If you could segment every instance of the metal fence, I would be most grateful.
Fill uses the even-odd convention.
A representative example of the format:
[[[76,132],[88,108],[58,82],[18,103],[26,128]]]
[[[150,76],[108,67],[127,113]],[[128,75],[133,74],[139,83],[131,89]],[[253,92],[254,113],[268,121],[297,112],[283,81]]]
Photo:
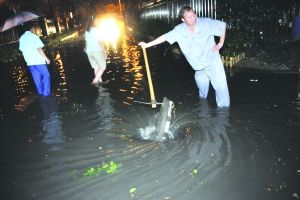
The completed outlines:
[[[194,10],[197,14],[199,16],[203,17],[216,18],[216,0],[164,0],[157,4],[149,5],[144,7],[143,11],[141,13],[141,19],[143,20],[154,19],[166,20],[169,24],[169,22],[175,21],[178,16],[179,11],[182,7],[186,5],[190,5]]]
[[[19,38],[19,36],[15,29],[11,29],[9,30],[4,32],[0,32],[0,46],[3,46],[4,45],[18,42]]]

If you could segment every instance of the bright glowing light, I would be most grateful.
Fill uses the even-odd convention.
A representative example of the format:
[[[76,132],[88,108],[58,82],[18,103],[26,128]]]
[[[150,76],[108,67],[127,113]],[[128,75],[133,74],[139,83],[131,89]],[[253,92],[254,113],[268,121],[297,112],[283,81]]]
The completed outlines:
[[[120,38],[123,27],[123,24],[119,21],[116,19],[112,17],[108,17],[106,18],[100,19],[97,24],[98,29],[99,33],[99,39],[103,41],[107,45],[112,45],[115,49],[117,43]]]

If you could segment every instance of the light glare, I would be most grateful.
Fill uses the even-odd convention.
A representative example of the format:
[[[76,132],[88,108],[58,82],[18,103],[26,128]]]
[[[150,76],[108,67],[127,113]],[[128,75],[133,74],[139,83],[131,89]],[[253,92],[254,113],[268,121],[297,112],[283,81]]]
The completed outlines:
[[[99,20],[97,24],[98,29],[99,33],[99,39],[103,41],[106,45],[111,45],[115,48],[117,43],[119,39],[121,34],[122,24],[114,18],[112,17],[108,17],[110,18],[104,18]]]

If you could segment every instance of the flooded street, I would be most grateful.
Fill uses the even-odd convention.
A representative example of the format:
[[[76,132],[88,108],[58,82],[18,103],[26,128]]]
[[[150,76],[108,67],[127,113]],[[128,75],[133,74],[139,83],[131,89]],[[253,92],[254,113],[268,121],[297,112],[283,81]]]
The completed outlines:
[[[160,102],[165,96],[175,102],[175,111],[170,129],[175,138],[161,143],[143,139],[141,134],[151,128],[152,117],[159,112],[159,108],[153,110],[150,105],[141,105],[133,101],[150,102],[148,84],[141,49],[133,39],[124,36],[119,47],[115,50],[110,48],[107,70],[103,78],[107,83],[97,87],[90,86],[94,74],[81,47],[69,47],[48,51],[52,58],[52,64],[48,67],[51,74],[52,94],[51,98],[41,98],[37,96],[30,74],[22,61],[11,66],[0,65],[0,117],[1,149],[0,174],[1,199],[19,199],[56,200],[60,199],[81,200],[109,199],[113,200],[136,199],[167,200],[184,200],[197,199],[212,200],[257,199],[272,200],[300,198],[300,119],[299,74],[265,73],[235,69],[226,71],[231,98],[231,106],[228,110],[216,108],[213,89],[211,89],[207,100],[199,100],[192,69],[185,60],[164,55],[163,47],[153,48],[147,52],[152,75],[156,98]],[[93,176],[83,176],[87,169],[111,162],[119,163],[119,167],[114,174],[103,173]]]

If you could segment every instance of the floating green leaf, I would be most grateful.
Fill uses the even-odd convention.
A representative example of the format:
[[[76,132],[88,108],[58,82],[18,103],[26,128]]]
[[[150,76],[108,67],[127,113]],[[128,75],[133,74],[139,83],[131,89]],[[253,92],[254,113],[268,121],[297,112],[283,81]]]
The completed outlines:
[[[115,172],[119,167],[119,165],[113,161],[108,162],[110,163],[104,163],[96,168],[92,167],[87,169],[83,174],[85,176],[92,176],[100,174],[103,172],[105,172],[109,174],[111,174]]]
[[[115,172],[118,168],[118,166],[115,162],[111,161],[110,162],[109,166],[110,166],[108,170],[107,169],[107,173],[109,173],[110,174]]]
[[[95,168],[92,167],[92,168],[87,169],[83,175],[87,176],[91,176],[95,174],[96,172]]]
[[[129,193],[135,193],[137,188],[134,187],[130,189]]]
[[[131,197],[134,198],[135,197],[135,193],[137,189],[134,187],[130,189],[129,192]]]
[[[197,169],[193,169],[191,174],[194,175],[195,175],[199,172],[198,171]]]

